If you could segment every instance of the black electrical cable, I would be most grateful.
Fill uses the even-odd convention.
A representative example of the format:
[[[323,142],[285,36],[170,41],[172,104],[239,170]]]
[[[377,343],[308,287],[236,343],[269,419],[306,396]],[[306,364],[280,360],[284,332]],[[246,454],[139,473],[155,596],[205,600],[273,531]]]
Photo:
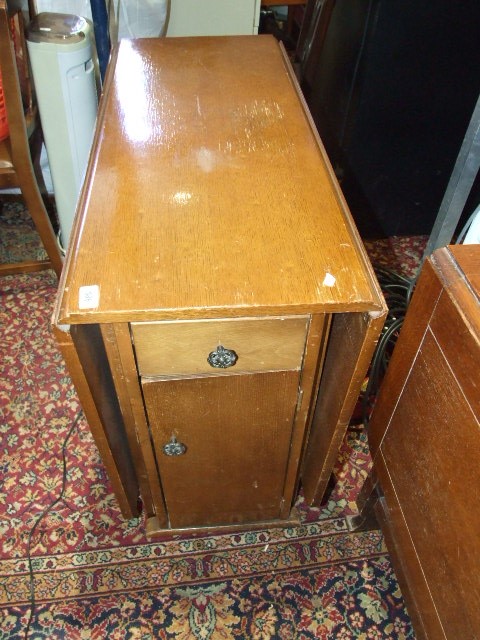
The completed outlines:
[[[76,416],[66,436],[62,445],[62,463],[63,465],[61,490],[59,496],[52,501],[40,514],[29,532],[27,544],[27,554],[29,574],[30,592],[30,607],[29,616],[23,640],[27,640],[34,615],[36,607],[35,592],[34,573],[31,552],[32,540],[37,528],[42,521],[50,512],[63,498],[65,493],[67,476],[66,457],[66,449],[69,441],[83,414],[80,410]]]

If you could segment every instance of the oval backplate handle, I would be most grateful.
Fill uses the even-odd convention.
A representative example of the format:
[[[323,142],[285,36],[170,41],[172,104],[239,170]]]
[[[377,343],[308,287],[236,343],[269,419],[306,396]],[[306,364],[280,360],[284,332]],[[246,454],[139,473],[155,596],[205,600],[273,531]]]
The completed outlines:
[[[235,351],[226,348],[220,345],[215,349],[217,350],[211,352],[207,358],[208,363],[215,368],[227,368],[235,365],[238,359],[238,356]]]
[[[163,447],[163,453],[168,456],[178,456],[182,455],[186,452],[187,448],[183,443],[177,441],[176,437],[172,435],[170,442],[166,443]]]

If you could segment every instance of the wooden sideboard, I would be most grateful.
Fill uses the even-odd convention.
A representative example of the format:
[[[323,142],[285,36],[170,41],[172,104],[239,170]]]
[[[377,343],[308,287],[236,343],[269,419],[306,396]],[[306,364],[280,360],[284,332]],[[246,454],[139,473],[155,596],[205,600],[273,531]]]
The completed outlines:
[[[113,54],[104,88],[92,153],[79,204],[54,313],[54,329],[124,516],[137,515],[139,494],[151,534],[210,527],[260,526],[290,521],[301,481],[308,502],[320,502],[385,317],[384,301],[282,47],[270,36],[123,40]]]
[[[359,501],[363,519],[373,509],[383,530],[418,638],[458,640],[473,640],[480,637],[480,439],[480,248],[477,244],[438,249],[424,265],[371,419],[368,435],[374,464]]]

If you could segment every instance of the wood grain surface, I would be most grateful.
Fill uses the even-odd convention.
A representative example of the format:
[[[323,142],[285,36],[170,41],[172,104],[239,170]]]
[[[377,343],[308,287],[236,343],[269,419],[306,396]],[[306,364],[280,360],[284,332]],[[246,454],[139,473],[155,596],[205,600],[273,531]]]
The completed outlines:
[[[139,372],[143,376],[180,375],[185,374],[204,374],[227,375],[231,373],[289,369],[301,369],[309,318],[304,316],[294,316],[289,318],[238,319],[224,320],[148,323],[132,323],[132,330]],[[215,369],[207,361],[207,356],[220,345],[236,352],[238,359],[234,366],[224,369]]]
[[[371,485],[384,495],[377,510],[387,541],[418,638],[475,640],[480,628],[480,616],[477,604],[480,596],[480,493],[480,394],[480,299],[479,294],[480,246],[440,248],[425,263],[371,418],[369,436],[374,464]]]
[[[280,518],[284,495],[284,485],[298,393],[299,371],[284,371],[252,374],[199,378],[182,378],[170,380],[142,380],[142,386],[171,527],[183,527],[217,525],[263,520],[272,520]],[[183,455],[170,457],[163,453],[163,447],[173,436],[187,447]]]
[[[94,147],[76,217],[57,312],[59,322],[95,322],[211,317],[321,312],[325,310],[364,310],[381,306],[378,290],[357,234],[284,52],[271,36],[123,40],[114,52],[102,98]],[[81,309],[81,287],[98,286],[98,302]]]

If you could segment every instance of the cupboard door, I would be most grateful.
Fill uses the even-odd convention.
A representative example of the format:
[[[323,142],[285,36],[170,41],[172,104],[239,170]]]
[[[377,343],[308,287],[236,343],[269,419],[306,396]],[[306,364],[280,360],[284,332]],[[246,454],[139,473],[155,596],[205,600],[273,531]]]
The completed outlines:
[[[154,445],[171,528],[232,524],[276,519],[280,517],[289,452],[298,394],[300,372],[295,370],[238,375],[199,377],[185,377],[173,379],[141,379],[152,438]],[[176,443],[179,449],[184,444],[184,451],[179,450],[177,455],[166,455],[164,446]]]

